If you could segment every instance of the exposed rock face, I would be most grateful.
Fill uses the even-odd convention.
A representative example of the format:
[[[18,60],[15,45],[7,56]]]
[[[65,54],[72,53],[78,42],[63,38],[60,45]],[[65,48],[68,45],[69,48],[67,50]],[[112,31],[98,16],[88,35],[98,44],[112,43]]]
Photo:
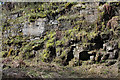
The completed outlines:
[[[82,62],[87,61],[91,64],[102,62],[107,62],[110,66],[118,61],[113,61],[118,59],[119,55],[120,45],[119,39],[120,33],[120,20],[118,15],[119,13],[112,15],[110,11],[114,11],[112,7],[117,7],[117,9],[120,9],[117,4],[111,4],[107,5],[103,3],[100,7],[98,2],[94,3],[44,3],[40,3],[35,7],[37,8],[33,8],[28,11],[26,9],[21,12],[13,10],[12,15],[11,14],[7,17],[5,21],[7,21],[3,25],[3,41],[2,39],[3,45],[3,49],[2,54],[3,57],[16,55],[14,56],[22,56],[23,59],[30,58],[39,57],[40,60],[46,62],[50,62],[54,61],[64,65],[78,66],[82,65]],[[45,6],[47,5],[48,7]],[[40,56],[35,56],[38,55]],[[108,61],[111,60],[110,62]]]
[[[46,19],[44,18],[40,18],[38,19],[33,23],[25,23],[24,27],[23,28],[23,35],[30,36],[28,35],[40,36],[45,30],[45,23]]]

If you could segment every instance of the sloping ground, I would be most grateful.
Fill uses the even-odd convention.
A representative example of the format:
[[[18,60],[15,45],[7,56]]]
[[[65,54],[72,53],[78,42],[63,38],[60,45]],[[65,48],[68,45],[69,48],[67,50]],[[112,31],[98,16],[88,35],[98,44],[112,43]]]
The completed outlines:
[[[105,78],[114,77],[114,78],[118,76],[118,67],[117,67],[120,49],[120,12],[120,2],[112,3],[86,3],[81,3],[8,3],[4,4],[3,10],[4,16],[2,26],[2,52],[1,52],[3,59],[2,64],[3,62],[3,75],[9,77],[40,77],[44,78],[63,77],[70,77],[68,78],[75,77],[101,77]],[[41,26],[45,28],[42,34],[41,31],[36,31],[37,33],[41,32],[41,35],[29,35],[25,36],[23,31],[24,25],[29,25],[31,27],[30,30],[32,29],[37,30],[36,27],[40,27],[41,23],[39,25],[35,23],[39,20],[45,20],[45,24]],[[31,26],[32,23],[36,26]],[[33,32],[29,34],[35,34]]]
[[[85,65],[74,67],[65,66],[61,66],[55,63],[51,63],[47,64],[49,63],[39,62],[35,63],[35,61],[33,60],[29,63],[32,64],[28,66],[26,63],[27,66],[23,65],[20,69],[20,67],[16,68],[11,67],[12,68],[6,68],[8,69],[3,70],[3,78],[117,78],[118,74],[118,70],[117,63],[111,66],[105,66],[105,64],[99,64],[89,65]],[[9,66],[10,67],[10,66],[8,62],[7,67]]]

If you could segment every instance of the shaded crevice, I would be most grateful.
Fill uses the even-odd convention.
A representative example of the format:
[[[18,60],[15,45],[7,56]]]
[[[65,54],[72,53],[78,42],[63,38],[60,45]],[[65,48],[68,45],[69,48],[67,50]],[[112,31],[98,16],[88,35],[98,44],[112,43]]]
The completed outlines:
[[[49,48],[50,54],[50,60],[51,62],[54,57],[55,59],[56,53],[56,48],[55,47],[51,47]]]
[[[84,60],[82,61],[90,60],[90,54],[89,56],[88,51],[82,51],[84,52],[80,52],[79,55],[79,60]]]
[[[69,64],[69,61],[72,61],[70,60],[74,58],[73,51],[75,47],[76,49],[76,46],[72,46],[70,51],[68,53],[67,59],[65,64],[63,65],[65,66]]]

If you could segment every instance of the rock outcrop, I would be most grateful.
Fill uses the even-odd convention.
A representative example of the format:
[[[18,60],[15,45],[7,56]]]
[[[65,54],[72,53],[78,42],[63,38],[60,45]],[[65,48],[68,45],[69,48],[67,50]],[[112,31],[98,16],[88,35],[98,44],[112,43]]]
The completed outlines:
[[[120,33],[120,18],[119,14],[120,10],[119,11],[120,7],[119,8],[120,3],[111,3],[107,4],[107,3],[101,5],[99,2],[91,3],[77,3],[74,2],[70,3],[32,3],[36,6],[32,6],[30,3],[27,5],[21,3],[22,6],[18,5],[19,10],[17,10],[13,7],[12,9],[8,10],[9,14],[5,12],[8,8],[6,9],[3,5],[3,12],[5,13],[2,25],[2,56],[5,57],[13,56],[15,59],[15,57],[19,57],[24,59],[28,59],[38,57],[38,60],[40,60],[44,62],[55,62],[63,65],[78,66],[82,65],[85,62],[83,61],[87,61],[91,64],[102,63],[106,63],[106,65],[111,65],[116,63],[118,58],[119,58],[120,42],[120,37],[119,39]],[[112,13],[114,10],[114,14]],[[47,5],[48,7],[45,6]]]

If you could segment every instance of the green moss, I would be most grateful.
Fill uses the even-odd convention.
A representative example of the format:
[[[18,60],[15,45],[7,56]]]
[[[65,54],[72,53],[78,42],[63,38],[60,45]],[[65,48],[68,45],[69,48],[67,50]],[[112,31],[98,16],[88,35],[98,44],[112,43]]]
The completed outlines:
[[[50,39],[55,37],[56,33],[57,32],[51,31],[48,36]]]
[[[23,40],[24,39],[20,36],[16,36],[15,40],[14,38],[14,43],[16,44],[22,42]]]
[[[46,13],[42,13],[42,11],[39,15],[38,13],[38,17],[43,18],[45,18],[47,16]]]
[[[14,42],[14,39],[11,39],[9,42],[10,44]]]
[[[61,48],[59,47],[57,48],[56,49],[56,53],[58,53],[59,52],[60,54]]]
[[[2,56],[3,57],[7,57],[8,53],[7,51],[1,51],[0,53]]]
[[[60,56],[61,60],[63,57],[65,61],[66,60],[68,55],[69,50],[70,52],[70,47],[69,47],[65,49],[63,47],[62,51],[63,51],[61,55]]]
[[[87,33],[82,33],[81,35],[81,39],[83,43],[86,43],[88,41],[87,38]]]
[[[74,20],[74,19],[83,17],[84,16],[77,14],[73,14],[75,15],[64,15],[60,17],[57,19],[58,21],[61,20]]]
[[[71,38],[75,37],[75,32],[71,32],[70,35]]]
[[[99,34],[94,31],[93,31],[91,32],[87,35],[89,41],[90,40],[91,40],[95,38],[95,37]]]
[[[70,4],[69,2],[65,4],[65,7],[68,7],[71,3]]]
[[[79,25],[77,25],[74,27],[72,28],[75,29],[78,33],[79,27],[80,29]]]
[[[60,56],[62,58],[65,56],[67,56],[66,50],[64,50]]]
[[[54,42],[56,38],[54,37],[50,39],[46,42],[53,43],[54,43]]]
[[[44,41],[48,40],[48,37],[46,36],[44,36]]]
[[[78,33],[77,35],[76,33],[77,40],[80,41],[82,40],[82,37],[80,33]]]
[[[60,40],[56,41],[56,46],[64,45],[67,39],[62,38],[62,40]]]
[[[50,39],[46,42],[46,48],[49,48],[55,45],[55,38],[54,37]]]
[[[46,48],[49,48],[53,46],[55,44],[53,43],[46,43]]]
[[[46,57],[46,60],[49,56],[49,51],[47,50],[45,50],[43,51],[44,55],[43,55],[45,59]]]
[[[82,45],[84,48],[88,47],[89,48],[94,47],[95,43],[82,43]]]
[[[84,5],[82,5],[82,9],[85,9],[87,7]]]
[[[55,57],[55,59],[53,59],[53,62],[57,63],[62,66],[63,65],[62,62],[63,62],[61,58],[59,57]]]
[[[26,45],[21,48],[21,50],[23,54],[30,53],[33,49],[38,48],[42,48],[43,46],[43,42],[44,44],[43,40],[34,40],[36,41],[32,41]]]
[[[36,10],[32,9],[29,11],[33,12]]]
[[[81,21],[77,21],[73,24],[77,24],[75,25],[80,24],[84,23],[84,20],[79,20]],[[81,15],[81,17],[82,17],[82,16]]]
[[[72,30],[71,28],[69,31],[68,29],[65,33],[66,37],[67,37],[71,34]]]
[[[79,60],[74,58],[69,62],[69,66],[74,66],[72,67],[79,66],[80,65]]]
[[[46,49],[44,49],[41,56],[41,60],[44,62],[47,61],[50,55],[48,50]]]
[[[32,45],[28,44],[24,47],[23,48],[23,53],[26,54],[24,53],[28,52],[32,50]]]
[[[118,48],[120,49],[120,41],[118,44]]]
[[[102,22],[102,31],[106,30],[105,29],[105,24],[106,23]]]
[[[63,41],[59,40],[57,41],[56,42],[56,46],[59,46],[63,43],[61,42]]]

